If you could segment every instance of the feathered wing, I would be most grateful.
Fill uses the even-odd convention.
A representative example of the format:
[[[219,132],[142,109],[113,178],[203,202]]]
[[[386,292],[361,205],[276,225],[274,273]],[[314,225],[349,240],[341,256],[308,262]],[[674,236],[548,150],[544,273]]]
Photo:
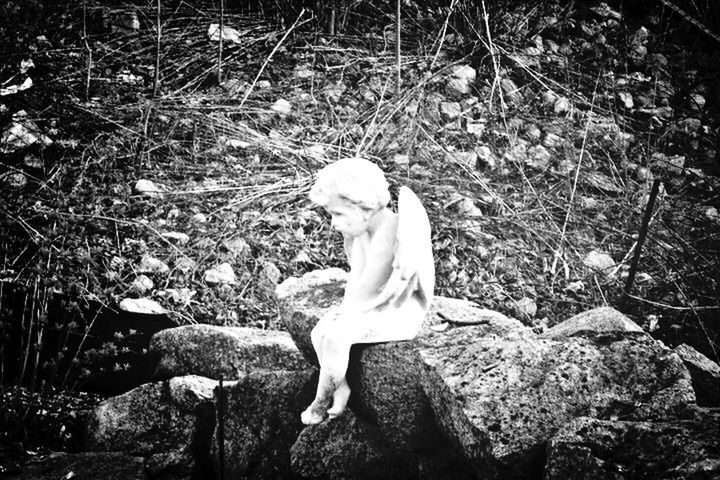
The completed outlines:
[[[378,306],[388,302],[397,306],[401,304],[410,296],[417,292],[427,309],[433,297],[435,277],[434,264],[432,253],[431,228],[426,211],[419,199],[410,188],[404,186],[399,189],[398,206],[398,215],[399,219],[394,250],[393,270],[378,298]]]

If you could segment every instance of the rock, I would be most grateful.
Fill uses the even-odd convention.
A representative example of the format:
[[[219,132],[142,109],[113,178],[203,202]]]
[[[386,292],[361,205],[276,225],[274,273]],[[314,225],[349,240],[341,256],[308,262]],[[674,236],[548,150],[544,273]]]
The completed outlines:
[[[236,44],[240,44],[242,40],[243,36],[240,32],[233,28],[228,26],[223,25],[222,30],[222,37],[223,41],[228,41]],[[220,25],[217,23],[211,23],[208,28],[207,35],[211,41],[220,41],[221,35]]]
[[[623,107],[627,109],[631,109],[635,106],[634,105],[632,94],[628,92],[618,92],[617,97]]]
[[[132,282],[131,287],[132,289],[141,295],[145,294],[148,291],[154,289],[154,282],[150,278],[145,275],[140,275]]]
[[[462,108],[458,102],[440,102],[440,112],[446,120],[454,120],[458,118],[462,113]]]
[[[468,95],[471,91],[471,86],[466,80],[457,78],[449,78],[446,87],[446,91],[449,96],[462,95]]]
[[[698,406],[720,407],[720,366],[704,355],[689,345],[685,344],[681,344],[673,349],[680,357],[688,369],[692,378],[692,383],[696,394]]]
[[[671,174],[677,175],[681,175],[683,172],[685,164],[685,156],[677,155],[668,156],[659,152],[652,153],[651,161],[651,165],[659,169],[664,170]]]
[[[515,308],[519,316],[522,317],[531,318],[535,316],[537,312],[537,305],[535,301],[527,297],[524,297],[519,300],[515,302]]]
[[[127,298],[120,301],[119,306],[120,309],[127,312],[134,313],[154,315],[164,315],[168,313],[168,310],[167,310],[154,300],[147,298],[139,298],[135,299]]]
[[[615,267],[615,263],[613,259],[607,254],[603,253],[593,250],[587,254],[583,261],[584,265],[592,269],[601,271],[605,273],[610,273],[609,270]]]
[[[539,141],[542,135],[542,132],[538,126],[534,124],[528,124],[525,129],[525,135],[527,139],[534,142]]]
[[[558,115],[571,112],[573,108],[572,104],[568,98],[564,97],[560,97],[554,102],[553,109],[554,113]]]
[[[706,102],[706,100],[704,96],[698,93],[693,93],[689,95],[689,100],[688,104],[690,108],[694,113],[699,114],[703,112]]]
[[[205,271],[204,276],[204,280],[208,285],[226,284],[233,285],[238,283],[232,267],[229,263],[223,263],[213,268]]]
[[[408,167],[410,164],[410,159],[409,155],[405,154],[394,154],[391,160],[392,163],[401,167]]]
[[[525,163],[532,168],[538,170],[543,171],[549,168],[552,157],[551,153],[542,145],[536,145],[531,147],[527,151],[527,159]]]
[[[263,265],[261,273],[262,277],[269,282],[274,285],[278,283],[282,275],[278,267],[272,262],[266,261]]]
[[[547,91],[542,92],[540,98],[542,103],[545,108],[553,107],[558,98],[557,94],[550,90],[545,90]]]
[[[144,459],[138,456],[133,456],[117,452],[90,452],[76,453],[52,452],[38,457],[32,458],[24,465],[22,473],[18,475],[11,475],[5,478],[20,480],[59,480],[79,479],[86,480],[146,480],[145,474]]]
[[[561,147],[564,142],[563,138],[556,134],[552,133],[547,133],[542,141],[542,145],[548,148],[552,148]]]
[[[0,141],[0,153],[8,154],[20,149],[28,147],[32,145],[39,144],[42,146],[47,146],[53,143],[49,137],[42,133],[42,130],[32,121],[25,118],[25,112],[22,110],[13,115],[13,121],[3,131]]]
[[[328,479],[358,480],[371,479],[380,480],[417,479],[417,461],[412,455],[395,450],[388,442],[377,427],[362,420],[349,411],[340,417],[314,426],[304,428],[291,449],[291,466],[294,473],[305,479]]]
[[[562,340],[540,339],[516,329],[514,336],[492,335],[486,325],[449,329],[433,338],[426,339],[420,350],[423,367],[421,380],[439,424],[455,445],[459,445],[478,476],[484,478],[541,478],[545,444],[564,425],[580,415],[604,418],[615,416],[637,419],[658,419],[678,414],[694,401],[689,375],[677,356],[650,338],[594,340],[580,337]]]
[[[172,242],[182,246],[189,242],[190,238],[187,234],[180,232],[166,232],[161,234],[162,237]]]
[[[457,194],[453,194],[453,199],[450,201],[455,204],[459,215],[463,217],[470,218],[479,218],[484,216],[482,210],[476,206],[474,201],[471,199],[462,195],[455,193]]]
[[[472,84],[476,81],[476,70],[468,65],[458,65],[452,68],[451,76],[446,85],[446,90],[449,95],[466,95],[470,93]]]
[[[625,192],[624,188],[614,179],[604,174],[597,171],[587,171],[584,180],[590,185],[596,189],[604,193],[617,195]]]
[[[290,451],[303,426],[300,420],[300,414],[314,398],[317,377],[310,370],[289,372],[284,371],[252,373],[224,389],[224,466],[225,478],[262,479],[276,479],[291,478]],[[219,471],[218,439],[217,430],[213,436],[212,456],[215,470]]]
[[[156,183],[150,180],[144,179],[139,179],[135,184],[133,188],[136,193],[147,196],[157,196],[162,194],[166,191],[166,187],[162,185]]]
[[[287,100],[283,99],[279,99],[269,108],[282,116],[288,115],[292,110],[292,105]]]
[[[247,242],[242,238],[238,237],[234,237],[223,242],[223,246],[236,258],[241,256],[249,252],[250,248]]]
[[[206,215],[202,213],[196,213],[190,218],[190,222],[196,224],[202,224],[207,223],[208,220]]]
[[[457,78],[464,81],[469,84],[473,83],[476,79],[477,73],[475,69],[468,65],[455,65],[451,70],[451,74],[453,78]]]
[[[706,210],[705,208],[704,214],[706,218],[712,221],[716,222],[720,220],[720,215],[715,207],[710,206]]]
[[[28,182],[27,176],[22,172],[6,172],[0,176],[0,182],[6,184],[9,188],[16,189],[21,189],[27,186]]]
[[[591,310],[580,313],[552,327],[540,335],[541,338],[556,338],[554,339],[567,338],[588,333],[597,334],[609,334],[618,333],[639,334],[644,335],[644,330],[622,313],[611,307],[598,307]]]
[[[467,133],[474,136],[481,137],[485,134],[487,127],[487,123],[482,121],[468,121],[466,125],[466,129]]]
[[[697,412],[694,419],[659,423],[603,420],[581,417],[565,426],[553,437],[548,446],[548,455],[543,480],[587,479],[610,480],[649,478],[661,480],[720,479],[720,457],[717,434],[720,430],[720,412],[712,410]]]
[[[140,263],[135,269],[137,273],[150,274],[164,274],[169,273],[170,269],[167,264],[160,260],[149,255],[144,255],[142,258]]]
[[[148,457],[147,461],[151,471],[151,476],[171,475],[175,478],[187,478],[209,468],[210,437],[213,427],[212,404],[215,381],[197,376],[175,377],[167,382],[145,384],[119,396],[109,398],[96,407],[88,416],[84,444],[88,451],[118,451],[133,455]]]
[[[475,167],[479,169],[488,169],[493,170],[497,169],[500,164],[500,160],[498,158],[489,147],[485,145],[481,145],[475,149],[475,153],[477,157],[477,159]]]
[[[313,77],[314,73],[311,65],[307,64],[301,64],[295,66],[293,73],[294,77],[300,79],[308,79]]]
[[[161,379],[192,374],[215,379],[238,379],[252,371],[295,370],[309,368],[309,364],[304,359],[287,332],[241,327],[224,327],[201,324],[197,324],[163,330],[152,336],[149,347],[149,354],[153,360],[153,378]]]

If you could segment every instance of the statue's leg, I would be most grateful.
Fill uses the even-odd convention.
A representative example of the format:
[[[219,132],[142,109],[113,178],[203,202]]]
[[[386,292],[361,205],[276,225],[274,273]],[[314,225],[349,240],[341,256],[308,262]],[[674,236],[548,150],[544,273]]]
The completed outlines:
[[[344,409],[348,399],[341,400],[346,390],[345,397],[349,397],[349,388],[345,379],[351,344],[344,327],[339,321],[325,323],[322,329],[322,345],[319,349],[322,358],[317,390],[315,398],[311,405],[300,415],[304,424],[315,424],[321,422],[329,412],[328,407],[331,400],[335,398],[335,393],[338,392],[338,397],[342,406],[338,411],[334,410],[333,416],[340,414]]]

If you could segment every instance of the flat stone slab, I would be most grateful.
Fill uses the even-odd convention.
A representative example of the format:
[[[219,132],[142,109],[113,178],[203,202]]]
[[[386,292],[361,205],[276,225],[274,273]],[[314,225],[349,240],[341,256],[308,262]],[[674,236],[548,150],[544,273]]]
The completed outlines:
[[[167,329],[156,333],[151,339],[149,353],[154,360],[154,378],[161,379],[187,375],[197,375],[209,378],[230,380],[237,379],[250,372],[261,371],[304,369],[309,367],[288,333],[280,331],[241,327],[227,327],[199,324]]]

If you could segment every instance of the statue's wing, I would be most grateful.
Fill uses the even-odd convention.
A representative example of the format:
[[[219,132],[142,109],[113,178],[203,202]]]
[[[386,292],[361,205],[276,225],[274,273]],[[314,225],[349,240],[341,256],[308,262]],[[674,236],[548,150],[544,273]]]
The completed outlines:
[[[434,266],[432,252],[430,223],[425,209],[419,199],[410,188],[404,186],[399,189],[398,206],[398,225],[394,249],[393,270],[387,282],[379,295],[377,305],[382,305],[388,302],[399,306],[411,295],[418,292],[426,307],[432,299],[434,286]]]

